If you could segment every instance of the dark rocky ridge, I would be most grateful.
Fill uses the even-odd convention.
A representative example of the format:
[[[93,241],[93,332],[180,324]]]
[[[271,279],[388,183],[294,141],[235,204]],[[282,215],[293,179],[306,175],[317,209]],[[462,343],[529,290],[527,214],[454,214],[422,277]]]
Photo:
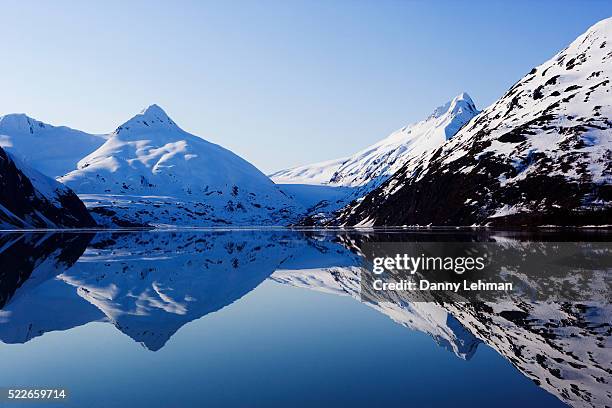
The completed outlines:
[[[0,147],[0,227],[9,229],[30,228],[78,228],[95,227],[96,224],[84,205],[74,192],[51,179],[46,179],[47,184],[56,185],[53,200],[38,190],[13,158]]]

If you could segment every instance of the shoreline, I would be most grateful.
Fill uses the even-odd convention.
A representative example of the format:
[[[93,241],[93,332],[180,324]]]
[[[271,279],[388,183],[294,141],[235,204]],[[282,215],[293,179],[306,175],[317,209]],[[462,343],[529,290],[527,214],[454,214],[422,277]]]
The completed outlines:
[[[0,233],[69,233],[124,232],[161,232],[184,231],[237,231],[260,230],[280,231],[284,230],[291,231],[328,231],[387,232],[407,232],[416,231],[420,232],[433,231],[479,231],[522,232],[545,231],[598,231],[612,232],[612,224],[603,224],[601,225],[565,226],[544,225],[540,226],[494,227],[488,226],[395,226],[373,227],[357,227],[353,226],[341,227],[331,227],[319,226],[315,227],[297,226],[193,226],[164,226],[113,228],[98,227],[94,228],[54,228],[38,229],[34,228],[28,229],[0,229]]]

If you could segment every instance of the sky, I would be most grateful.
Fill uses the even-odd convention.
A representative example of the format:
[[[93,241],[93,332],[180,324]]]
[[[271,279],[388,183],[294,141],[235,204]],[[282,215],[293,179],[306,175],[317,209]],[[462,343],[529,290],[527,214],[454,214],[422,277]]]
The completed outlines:
[[[265,172],[346,156],[383,138],[396,129],[425,118],[436,108],[465,90],[481,109],[492,103],[529,70],[553,56],[594,23],[612,15],[612,1],[467,1],[330,0],[170,1],[0,1],[0,114],[23,113],[53,125],[64,125],[94,133],[108,133],[150,104],[160,104],[181,128],[234,151]]]

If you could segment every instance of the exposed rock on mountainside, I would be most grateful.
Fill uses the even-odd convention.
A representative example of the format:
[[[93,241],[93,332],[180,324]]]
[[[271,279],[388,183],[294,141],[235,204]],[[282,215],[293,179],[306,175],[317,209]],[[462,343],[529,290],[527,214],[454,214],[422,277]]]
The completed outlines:
[[[0,148],[0,228],[8,229],[29,228],[79,228],[96,226],[96,224],[81,201],[70,189],[63,185],[31,168],[10,155]]]
[[[550,224],[563,225],[612,224],[612,89],[612,18],[597,23],[552,59],[533,69],[501,98],[478,115],[454,137],[440,148],[423,154],[407,163],[383,184],[360,201],[347,207],[340,212],[334,224],[370,226],[375,225],[535,225]]]

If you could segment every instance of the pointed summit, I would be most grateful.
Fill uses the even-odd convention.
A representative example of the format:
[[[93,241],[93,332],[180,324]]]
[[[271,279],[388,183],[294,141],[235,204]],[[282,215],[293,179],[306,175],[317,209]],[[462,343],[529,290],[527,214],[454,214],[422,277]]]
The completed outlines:
[[[612,35],[612,17],[608,17],[608,18],[601,20],[590,27],[585,33],[586,34],[593,32],[598,32],[608,36]]]
[[[478,112],[470,96],[466,92],[462,92],[451,100],[443,105],[436,108],[430,116],[430,118],[439,118],[445,114],[449,113],[454,115],[463,111],[474,112]]]
[[[445,128],[446,141],[451,138],[475,116],[479,113],[479,112],[470,96],[466,92],[462,92],[451,101],[447,113],[449,117],[449,121]]]
[[[351,187],[359,187],[358,194],[364,194],[382,183],[404,164],[425,152],[434,150],[441,146],[475,116],[479,113],[468,93],[462,92],[454,98],[436,109],[430,116],[423,120],[409,125],[402,128],[376,143],[356,153],[350,157],[298,167],[274,173],[273,180],[277,182],[291,183],[298,179],[300,183],[317,184],[326,184]]]
[[[451,105],[464,103],[471,106],[474,106],[474,103],[472,99],[467,92],[463,92],[458,95],[451,101]]]
[[[146,108],[141,111],[140,114],[144,116],[154,116],[169,117],[166,113],[160,106],[156,104],[152,104]]]
[[[152,104],[124,123],[117,128],[114,133],[115,135],[129,131],[131,132],[136,131],[140,132],[155,129],[166,129],[181,130],[158,104]]]
[[[59,179],[79,194],[108,197],[88,204],[105,212],[104,206],[113,205],[113,217],[99,216],[100,222],[110,226],[121,225],[156,225],[211,226],[232,224],[241,225],[284,225],[294,221],[304,210],[276,187],[272,181],[251,164],[229,150],[179,128],[158,105],[152,105],[120,126],[102,145],[79,161],[76,169]],[[121,205],[116,205],[115,197],[120,195],[125,198]]]

